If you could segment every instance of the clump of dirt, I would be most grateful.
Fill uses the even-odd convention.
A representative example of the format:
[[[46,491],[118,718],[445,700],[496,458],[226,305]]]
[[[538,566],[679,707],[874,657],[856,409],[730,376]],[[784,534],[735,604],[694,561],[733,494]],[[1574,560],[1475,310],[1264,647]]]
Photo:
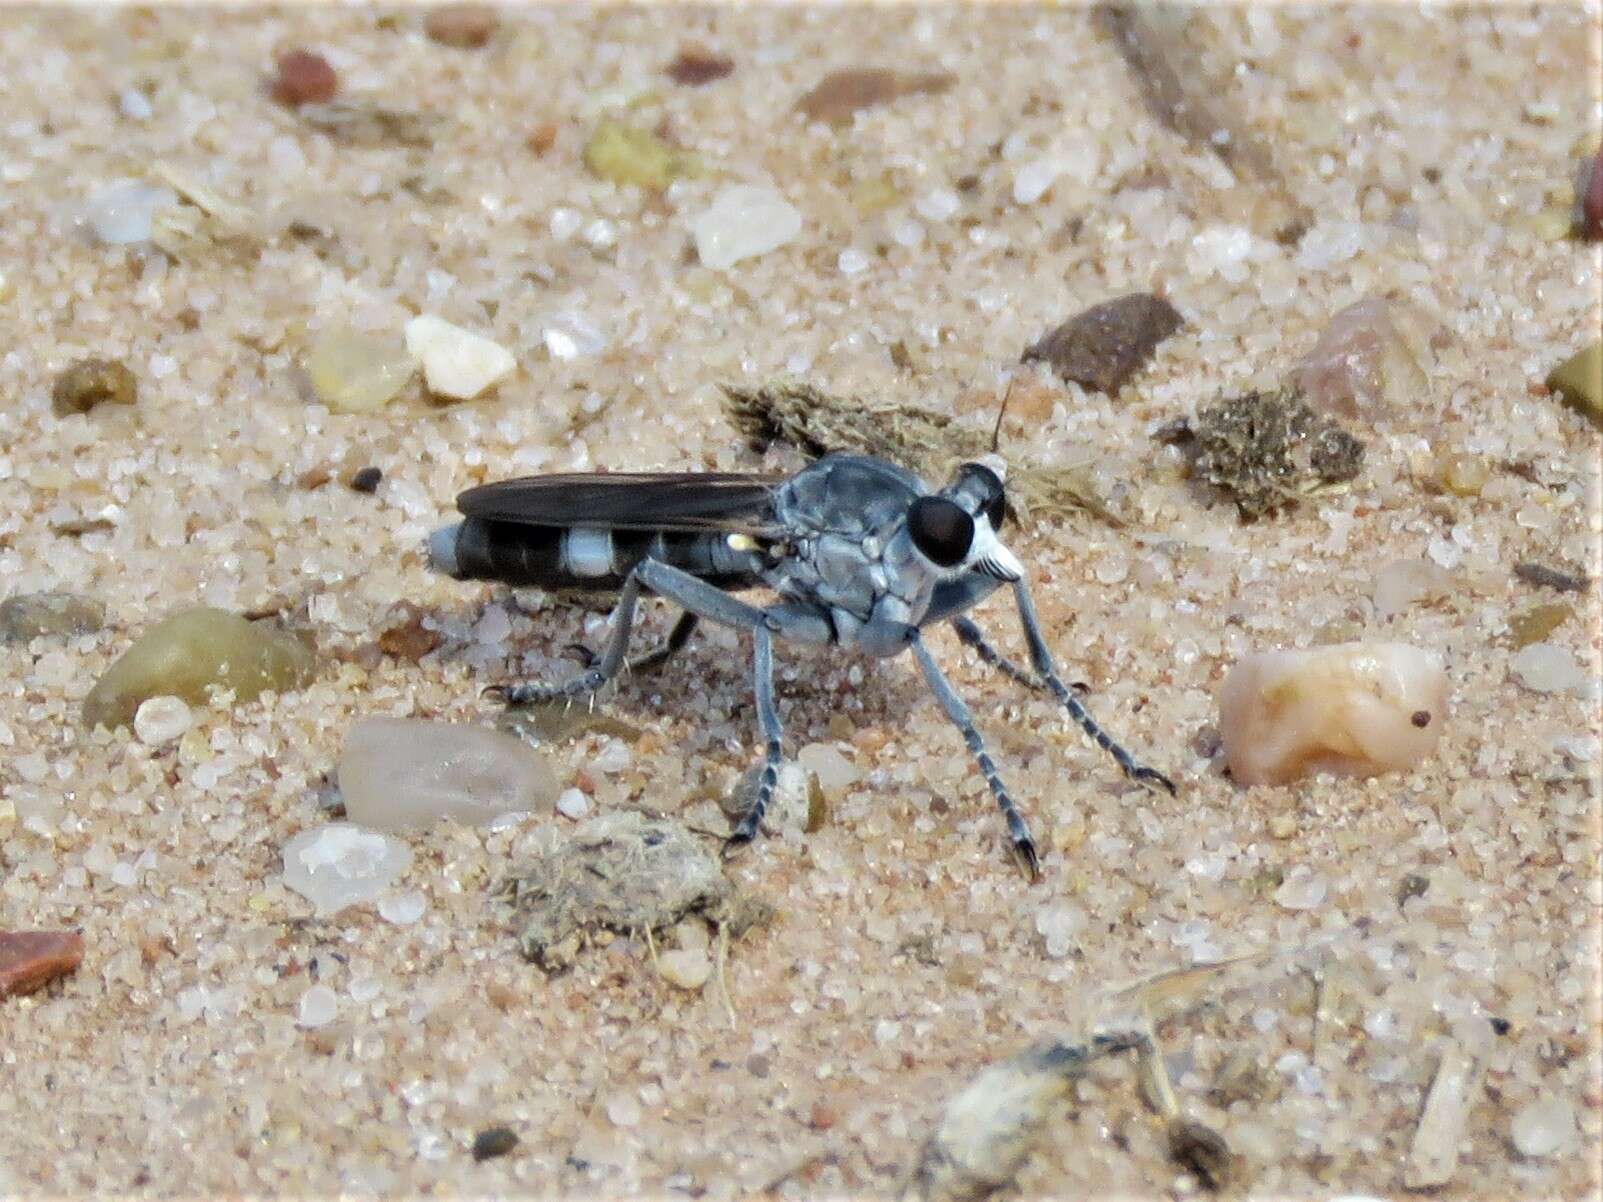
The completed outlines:
[[[1293,506],[1307,498],[1335,490],[1357,477],[1364,457],[1364,444],[1338,425],[1317,415],[1293,388],[1249,393],[1201,410],[1194,419],[1180,419],[1157,430],[1155,438],[1182,447],[1189,456],[1192,476],[1223,490],[1235,501],[1243,519],[1253,519]]]
[[[583,824],[563,843],[520,868],[500,883],[497,891],[512,902],[520,947],[526,958],[551,972],[569,967],[583,945],[603,929],[626,934],[659,933],[689,915],[698,914],[736,936],[772,918],[772,907],[737,890],[724,872],[719,858],[683,824],[669,819],[652,819],[634,811],[602,815]]]

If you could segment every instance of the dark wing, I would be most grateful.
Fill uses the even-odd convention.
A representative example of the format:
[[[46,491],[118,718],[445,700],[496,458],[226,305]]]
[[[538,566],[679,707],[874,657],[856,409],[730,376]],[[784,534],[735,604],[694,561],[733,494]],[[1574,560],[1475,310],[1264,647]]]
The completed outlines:
[[[694,531],[718,530],[773,537],[779,532],[772,510],[773,491],[787,477],[744,473],[575,473],[537,476],[487,484],[462,493],[457,500],[458,509],[468,517],[537,526]]]

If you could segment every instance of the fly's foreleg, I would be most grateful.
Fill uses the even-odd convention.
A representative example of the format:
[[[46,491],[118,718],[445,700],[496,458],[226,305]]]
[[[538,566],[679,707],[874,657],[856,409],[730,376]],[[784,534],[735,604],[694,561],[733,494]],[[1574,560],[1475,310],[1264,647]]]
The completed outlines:
[[[1017,682],[1037,691],[1048,692],[1048,688],[1041,679],[1012,661],[993,647],[977,624],[964,616],[952,619],[952,626],[962,642],[976,651],[982,661]]]
[[[979,767],[1007,825],[1016,861],[1032,881],[1039,878],[1038,858],[1034,841],[985,746],[966,705],[946,679],[920,639],[915,635],[909,643],[924,675],[942,709],[961,733],[966,745]]]
[[[772,679],[773,665],[771,636],[766,624],[753,627],[754,653],[754,683],[759,723],[765,746],[764,763],[755,799],[730,836],[728,843],[735,846],[749,842],[755,837],[778,783],[778,774],[782,761],[782,727],[774,700]]]
[[[1140,763],[1103,730],[1056,673],[1049,650],[1041,633],[1037,616],[1023,580],[1019,580],[1012,585],[1033,666],[1047,688],[1065,708],[1071,717],[1093,741],[1113,758],[1127,777],[1138,782],[1163,788],[1172,795],[1176,793],[1176,786],[1166,775]]]

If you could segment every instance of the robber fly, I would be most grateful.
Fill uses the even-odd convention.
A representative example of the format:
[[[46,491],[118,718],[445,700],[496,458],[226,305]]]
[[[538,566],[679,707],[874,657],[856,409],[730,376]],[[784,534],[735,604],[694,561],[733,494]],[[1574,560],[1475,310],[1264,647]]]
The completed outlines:
[[[933,659],[922,638],[923,629],[945,621],[984,661],[1021,683],[1051,694],[1130,778],[1175,792],[1170,779],[1137,761],[1100,728],[1057,674],[1027,589],[1022,565],[997,537],[1007,510],[1000,458],[964,463],[938,492],[901,467],[871,457],[832,453],[791,476],[717,473],[560,474],[502,481],[471,489],[457,499],[464,521],[435,531],[428,542],[431,565],[454,578],[618,595],[609,643],[588,670],[562,685],[517,684],[489,689],[513,706],[591,695],[621,670],[655,667],[685,645],[701,618],[750,632],[754,645],[755,698],[766,755],[754,803],[729,837],[732,845],[754,838],[777,785],[783,733],[773,694],[773,639],[837,646],[883,658],[911,651],[944,713],[960,730],[1002,812],[1019,865],[1033,880],[1039,875],[1035,844],[964,704]],[[1003,585],[1011,587],[1034,669],[1026,671],[997,652],[965,612]],[[671,601],[684,610],[663,645],[636,660],[626,661],[637,600],[644,590]],[[754,605],[732,594],[761,586],[778,595],[772,604]]]

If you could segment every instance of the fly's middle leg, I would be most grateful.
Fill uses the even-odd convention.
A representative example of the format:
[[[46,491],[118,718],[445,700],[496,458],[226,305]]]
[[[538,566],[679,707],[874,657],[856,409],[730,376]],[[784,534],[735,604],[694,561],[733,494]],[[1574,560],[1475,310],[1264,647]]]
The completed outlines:
[[[922,671],[944,712],[958,729],[979,767],[1007,825],[1014,856],[1022,871],[1033,881],[1039,878],[1038,858],[1035,843],[983,742],[966,705],[949,683],[920,639],[916,637],[909,644]]]

